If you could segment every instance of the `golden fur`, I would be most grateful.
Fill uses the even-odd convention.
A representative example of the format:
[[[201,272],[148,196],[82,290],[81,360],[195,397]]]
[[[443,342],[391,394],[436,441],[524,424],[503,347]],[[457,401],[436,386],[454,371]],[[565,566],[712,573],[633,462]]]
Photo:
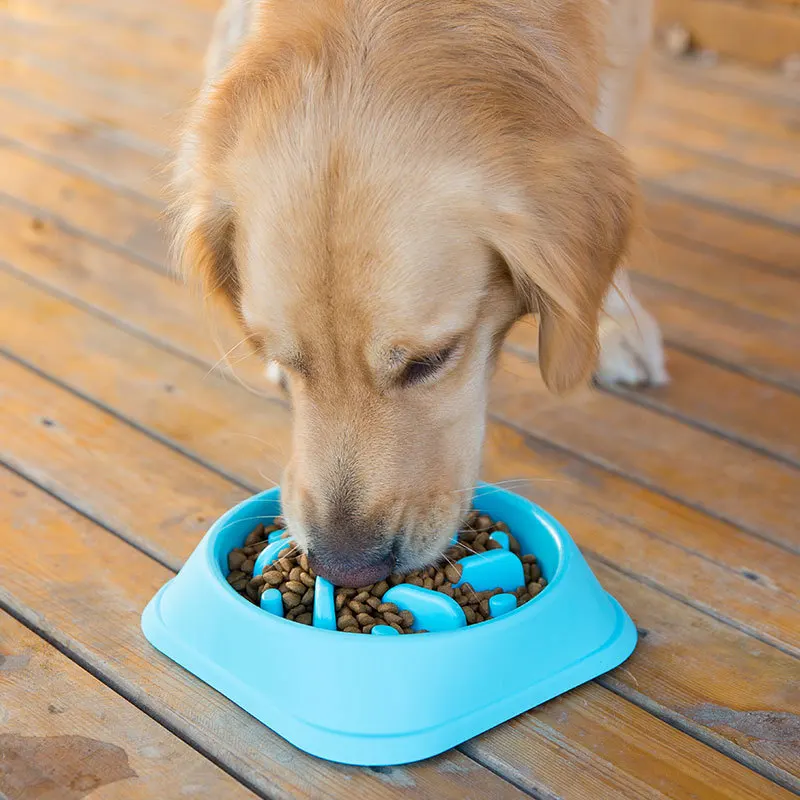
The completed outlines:
[[[254,15],[245,39],[222,58],[225,68],[206,86],[193,111],[177,172],[176,237],[183,264],[231,304],[266,360],[278,361],[288,375],[295,415],[293,453],[282,485],[289,524],[322,571],[338,581],[366,582],[393,567],[415,568],[436,558],[469,504],[469,490],[478,474],[489,378],[497,348],[511,324],[530,310],[540,316],[540,366],[546,385],[561,393],[581,383],[592,372],[597,352],[598,315],[631,229],[635,196],[631,170],[617,145],[593,127],[602,47],[602,4],[597,0],[265,0],[245,8]],[[449,348],[452,352],[438,373],[410,386],[402,382],[410,363]]]

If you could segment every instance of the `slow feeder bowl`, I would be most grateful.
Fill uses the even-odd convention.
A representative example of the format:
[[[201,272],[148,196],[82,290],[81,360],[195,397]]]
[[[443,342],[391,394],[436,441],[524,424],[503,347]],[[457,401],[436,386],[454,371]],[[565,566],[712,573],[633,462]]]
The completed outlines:
[[[617,601],[604,591],[564,528],[535,504],[506,490],[484,485],[475,492],[474,508],[509,525],[524,553],[534,554],[549,585],[531,601],[516,609],[499,594],[493,599],[491,620],[466,627],[449,605],[423,596],[428,590],[406,584],[391,588],[391,601],[414,612],[416,626],[431,632],[418,635],[393,635],[378,625],[370,635],[334,631],[333,588],[319,577],[315,591],[314,626],[300,625],[270,611],[269,595],[259,608],[237,594],[226,581],[228,552],[241,544],[258,522],[268,523],[281,512],[277,488],[252,497],[230,510],[213,525],[175,578],[162,587],[144,610],[141,627],[152,645],[229,698],[298,748],[316,756],[352,765],[383,766],[407,763],[436,755],[619,665],[634,650],[637,629]],[[515,556],[505,550],[464,558],[464,577],[477,589],[516,589]],[[276,540],[259,556],[262,563],[276,557],[284,542]]]

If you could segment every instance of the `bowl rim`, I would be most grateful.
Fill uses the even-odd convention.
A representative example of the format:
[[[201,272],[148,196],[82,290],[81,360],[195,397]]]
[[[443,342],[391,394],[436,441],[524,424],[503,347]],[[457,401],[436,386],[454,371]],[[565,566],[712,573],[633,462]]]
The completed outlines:
[[[575,546],[561,523],[537,504],[525,497],[494,485],[482,482],[476,486],[474,501],[479,502],[481,496],[489,493],[499,495],[504,502],[523,506],[554,543],[557,559],[556,570],[541,593],[528,602],[497,618],[451,630],[433,631],[414,636],[381,637],[361,634],[347,637],[354,643],[365,640],[376,643],[369,646],[397,647],[399,642],[430,640],[430,637],[460,636],[490,629],[500,635],[504,628],[518,622],[521,616],[538,612],[556,596],[572,559],[572,550]],[[227,598],[240,605],[232,607],[253,615],[258,624],[266,628],[275,624],[276,634],[281,630],[280,626],[290,626],[294,636],[340,635],[344,632],[305,625],[265,612],[256,605],[240,595],[228,582],[215,555],[216,544],[223,531],[232,524],[243,520],[236,518],[248,505],[262,501],[268,501],[280,504],[280,487],[272,487],[244,499],[229,509],[212,524],[201,543],[206,565]],[[267,519],[270,514],[263,514],[251,519],[257,521]]]

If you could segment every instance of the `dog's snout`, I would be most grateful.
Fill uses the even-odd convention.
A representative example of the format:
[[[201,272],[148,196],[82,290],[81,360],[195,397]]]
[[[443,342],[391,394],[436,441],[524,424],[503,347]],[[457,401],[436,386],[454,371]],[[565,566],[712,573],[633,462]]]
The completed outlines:
[[[395,563],[394,555],[390,552],[378,558],[364,554],[337,551],[327,552],[327,549],[319,550],[312,547],[308,552],[309,564],[316,574],[328,580],[336,586],[351,587],[356,588],[370,585],[378,582],[389,576],[393,570]]]

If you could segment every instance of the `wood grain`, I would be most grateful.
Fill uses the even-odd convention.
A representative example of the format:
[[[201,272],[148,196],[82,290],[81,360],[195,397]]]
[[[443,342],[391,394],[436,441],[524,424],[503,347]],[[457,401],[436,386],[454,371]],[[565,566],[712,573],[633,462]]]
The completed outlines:
[[[0,692],[3,697],[3,713],[0,719],[0,791],[10,798],[57,798],[75,800],[88,794],[108,800],[151,800],[156,797],[176,798],[182,796],[209,800],[254,798],[253,794],[223,771],[9,615],[0,610]],[[26,492],[25,485],[17,481],[12,491]]]
[[[170,572],[116,537],[84,519],[12,473],[2,471],[2,528],[10,533],[8,545],[16,552],[15,563],[3,563],[0,597],[18,613],[35,615],[39,627],[71,652],[88,661],[101,676],[132,701],[212,754],[228,769],[265,796],[279,798],[401,798],[412,788],[417,796],[429,798],[523,798],[522,793],[456,751],[417,766],[380,772],[337,766],[301,753],[227,700],[159,654],[144,640],[139,627],[139,615],[152,594],[171,576]],[[37,547],[29,547],[30,531],[36,531]]]
[[[632,281],[636,295],[658,320],[668,343],[692,353],[696,353],[709,357],[759,380],[777,384],[795,391],[800,390],[800,365],[796,356],[800,349],[800,333],[796,325],[789,325],[733,306],[643,275],[633,274]]]
[[[785,274],[800,276],[800,236],[787,230],[741,215],[722,213],[689,197],[676,195],[648,186],[645,195],[646,224],[663,237],[670,237],[709,251],[747,260],[765,270],[778,270]]]
[[[518,791],[458,753],[451,753],[420,765],[383,772],[337,767],[299,753],[182,670],[177,670],[143,641],[138,625],[138,610],[168,576],[164,569],[112,536],[9,473],[0,490],[0,523],[13,532],[12,546],[27,553],[21,567],[0,564],[3,590],[29,613],[41,613],[48,634],[73,648],[105,670],[113,670],[116,682],[141,703],[156,704],[161,712],[190,724],[194,735],[243,774],[264,769],[275,792],[294,797],[346,796],[355,798],[399,796],[413,788],[415,796],[477,798],[522,796]],[[502,763],[510,753],[517,776],[532,767],[525,758],[532,748],[537,752],[535,786],[551,795],[579,798],[575,785],[602,787],[602,796],[625,798],[629,785],[640,786],[649,798],[738,797],[743,790],[755,797],[776,798],[790,795],[764,779],[601,688],[591,686],[570,695],[587,710],[576,717],[548,705],[520,719],[536,718],[532,726],[504,725],[505,736],[483,749],[480,736],[469,749],[491,750],[492,757]],[[86,630],[84,618],[102,596],[107,612]],[[28,554],[23,534],[34,527],[40,537],[39,548]],[[618,746],[619,737],[635,736],[640,746],[626,750]],[[592,711],[596,704],[608,716],[595,723]],[[573,765],[565,769],[566,754],[580,766],[578,779]],[[108,564],[126,565],[112,571]]]
[[[288,447],[287,417],[273,421],[258,412],[265,402],[233,387],[227,389],[203,378],[202,369],[173,363],[175,359],[106,326],[103,332],[75,311],[75,326],[57,324],[57,341],[73,346],[63,352],[48,345],[46,338],[4,331],[40,369],[51,371],[80,391],[119,409],[129,419],[175,441],[240,480],[259,486],[260,476],[277,477],[280,468],[274,454]],[[564,488],[571,469],[563,469],[564,480],[552,482],[558,462],[528,448],[518,435],[492,424],[487,445],[487,478],[500,481],[509,475],[530,477],[515,489],[534,496],[565,521],[581,545],[604,553],[604,558],[628,566],[631,559],[660,577],[674,573],[691,584],[688,595],[708,602],[709,589],[720,592],[719,606],[728,614],[734,604],[738,613],[749,606],[756,629],[767,629],[766,616],[784,628],[783,635],[798,639],[794,610],[797,600],[791,597],[792,568],[781,553],[769,556],[763,547],[754,554],[736,548],[735,538],[721,536],[716,556],[753,557],[762,568],[773,564],[784,587],[767,589],[768,579],[756,585],[734,568],[710,565],[710,558],[687,558],[683,550],[591,506],[612,494],[636,516],[639,511],[616,486],[600,485],[593,493],[586,488],[589,481]],[[54,424],[74,439],[80,430],[83,452],[74,452],[75,465],[62,464],[60,454],[40,456],[27,443],[38,434],[24,429],[18,413],[13,424],[21,429],[9,448],[15,467],[49,486],[64,472],[77,477],[57,484],[60,495],[81,509],[89,508],[102,520],[112,517],[126,535],[137,526],[135,487],[127,491],[129,507],[119,508],[117,484],[127,484],[123,474],[129,463],[158,462],[159,490],[174,498],[172,455],[156,445],[118,430],[99,441],[83,418],[93,421],[97,414],[66,398],[61,405],[48,399],[47,407],[60,409]],[[23,319],[49,318],[63,320],[71,314],[56,300],[33,307],[23,291],[2,283],[4,295],[21,310]],[[629,581],[616,595],[631,610],[641,605],[638,592],[653,596],[652,608],[672,603],[687,627],[699,627],[684,604],[670,600],[637,582]],[[672,702],[697,691],[697,678],[690,672],[675,674],[670,692],[655,693],[654,700],[680,714],[685,704]],[[107,470],[91,478],[87,472],[98,462],[97,450],[109,438],[130,455],[109,475]],[[758,704],[781,707],[785,678],[751,687]],[[659,625],[654,622],[654,641],[661,640],[665,652],[653,652],[649,670],[655,673],[674,648],[673,633],[658,638]],[[232,419],[255,420],[251,436],[238,437],[225,430],[224,421]],[[721,639],[728,640],[728,627],[694,612],[704,622],[706,637],[722,630]],[[161,511],[172,522],[186,517],[177,499]],[[90,481],[102,499],[91,505],[78,488]],[[775,649],[763,646],[791,673],[795,662]],[[147,520],[156,540],[167,526],[154,517]],[[734,661],[745,637],[736,631],[729,658]],[[46,401],[25,385],[19,391],[35,403]],[[205,481],[202,492],[209,502],[216,500]],[[3,405],[13,411],[18,403],[12,398]],[[674,528],[680,525],[679,517],[668,518]],[[150,551],[157,544],[144,542],[139,544]],[[167,380],[173,391],[162,393]],[[176,548],[185,549],[184,540],[176,542]],[[710,668],[707,663],[698,672],[703,675]],[[130,482],[133,487],[141,483],[138,477]],[[546,475],[539,491],[539,475]],[[729,685],[720,675],[720,687]],[[737,704],[732,694],[726,702]]]
[[[796,500],[800,493],[800,471],[734,443],[679,423],[643,407],[620,402],[611,395],[587,390],[565,399],[555,397],[546,391],[535,364],[509,353],[503,360],[495,380],[492,407],[501,417],[572,452],[579,452],[599,463],[661,490],[669,495],[787,547],[800,550],[800,534],[796,525]],[[533,325],[518,325],[512,341],[531,350],[535,345]],[[760,503],[765,487],[769,487],[771,502]]]
[[[696,47],[711,50],[736,59],[745,61],[764,67],[775,67],[783,57],[797,53],[800,46],[800,9],[787,3],[773,0],[751,0],[746,4],[724,0],[659,0],[656,4],[656,23],[663,25],[678,22],[690,32]]]
[[[76,251],[51,227],[33,232],[28,225],[10,226],[34,238],[25,260],[37,278],[112,316],[133,330],[200,362],[192,371],[137,341],[12,281],[4,282],[9,311],[4,335],[18,354],[75,388],[147,426],[226,471],[236,471],[250,487],[262,485],[259,471],[276,480],[275,461],[282,461],[289,451],[287,420],[258,397],[241,392],[227,392],[206,375],[218,356],[190,296],[166,278],[145,270],[137,271],[84,245]],[[771,549],[739,531],[580,459],[555,454],[544,445],[525,455],[525,444],[509,445],[510,453],[498,453],[494,463],[508,466],[502,477],[531,479],[541,501],[569,510],[588,505],[588,515],[612,513],[626,521],[638,523],[672,541],[681,536],[685,550],[702,554],[703,558],[688,556],[696,564],[675,570],[669,546],[655,563],[650,540],[610,546],[613,558],[622,558],[628,569],[657,578],[658,582],[714,608],[718,614],[744,621],[750,629],[797,645],[791,608],[795,598],[782,596],[792,583],[785,552]],[[235,369],[256,384],[261,368],[247,359],[238,363]],[[747,562],[765,572],[758,587],[747,586]],[[206,413],[187,425],[186,401]],[[230,421],[253,419],[258,428],[254,431]],[[258,392],[281,396],[270,385],[259,382]],[[548,482],[554,475],[576,485],[574,492],[559,482]],[[137,398],[149,396],[161,398],[142,407]],[[608,496],[619,497],[619,509],[609,507]],[[523,379],[517,391],[525,396],[528,378]],[[779,592],[761,591],[766,587],[782,587]],[[58,330],[56,348],[50,330]],[[725,564],[721,573],[711,564]],[[182,387],[173,377],[186,378]],[[47,319],[50,329],[37,323]],[[6,243],[14,240],[9,228]],[[648,551],[642,559],[633,556]]]

